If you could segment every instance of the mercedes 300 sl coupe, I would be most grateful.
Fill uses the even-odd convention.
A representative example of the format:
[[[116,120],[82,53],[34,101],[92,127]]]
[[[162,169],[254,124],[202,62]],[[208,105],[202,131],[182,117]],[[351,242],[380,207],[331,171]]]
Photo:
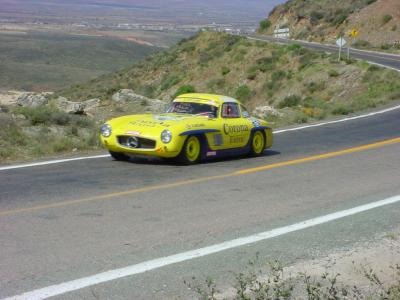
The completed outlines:
[[[272,130],[268,125],[266,121],[251,117],[245,107],[237,100],[226,96],[207,94],[191,93],[193,94],[183,94],[173,101],[166,113],[160,114],[145,114],[124,116],[110,120],[102,126],[100,136],[102,144],[108,149],[112,157],[117,160],[128,160],[130,156],[152,156],[176,160],[184,164],[194,164],[203,160],[213,158],[247,154],[253,156],[259,156],[263,154],[264,150],[271,147],[273,142]]]

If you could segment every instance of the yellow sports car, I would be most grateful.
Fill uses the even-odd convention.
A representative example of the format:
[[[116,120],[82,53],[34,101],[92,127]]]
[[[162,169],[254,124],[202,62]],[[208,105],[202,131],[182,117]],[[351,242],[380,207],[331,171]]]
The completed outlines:
[[[166,158],[174,158],[185,164],[193,164],[206,159],[244,154],[255,156],[261,155],[265,149],[272,146],[273,139],[272,130],[265,121],[251,117],[243,105],[235,99],[229,97],[217,95],[192,93],[182,95],[173,101],[166,113],[160,114],[148,114],[124,116],[110,120],[101,127],[101,142],[109,151],[112,157],[117,160],[128,160],[131,155],[145,155]]]

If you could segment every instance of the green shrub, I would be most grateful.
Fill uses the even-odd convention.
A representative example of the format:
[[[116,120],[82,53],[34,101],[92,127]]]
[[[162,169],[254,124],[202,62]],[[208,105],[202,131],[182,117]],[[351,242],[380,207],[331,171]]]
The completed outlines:
[[[168,89],[179,83],[181,80],[181,78],[175,75],[166,75],[162,80],[160,87],[161,91],[167,90]]]
[[[230,73],[231,70],[227,67],[225,66],[224,65],[221,69],[221,74],[224,76]]]
[[[334,19],[333,24],[337,26],[341,25],[342,23],[346,21],[348,16],[344,14],[340,14],[342,15],[339,15]]]
[[[91,128],[95,127],[95,122],[91,119],[85,116],[76,115],[72,115],[71,118],[71,123],[74,127],[75,126],[82,128]]]
[[[28,135],[27,135],[16,125],[5,128],[4,127],[0,136],[2,140],[14,146],[25,146],[29,143],[30,139]]]
[[[180,87],[179,87],[175,94],[171,97],[175,99],[177,97],[183,94],[190,93],[195,93],[196,91],[195,87],[192,85],[184,85]]]
[[[63,112],[53,112],[51,116],[51,123],[58,125],[63,126],[70,124],[71,120],[71,115]]]
[[[382,21],[383,25],[387,23],[392,20],[393,17],[390,15],[384,15],[382,19]]]
[[[257,76],[258,66],[254,65],[256,66],[251,66],[247,71],[247,79],[252,80],[254,80]]]
[[[324,90],[326,87],[326,83],[323,81],[319,81],[321,82],[311,82],[306,85],[307,91],[310,93],[315,93],[315,92]]]
[[[231,35],[225,35],[225,36],[221,44],[222,44],[225,46],[223,50],[222,48],[222,55],[224,52],[228,52],[232,50],[234,45],[235,45],[242,41],[244,38],[239,36]]]
[[[273,57],[266,57],[259,59],[256,61],[258,68],[261,72],[265,73],[266,71],[273,70],[275,66],[274,64],[275,64]]]
[[[280,81],[286,77],[286,73],[287,72],[279,70],[281,71],[277,71],[273,73],[272,72],[271,79],[274,81]]]
[[[266,19],[264,20],[263,20],[259,23],[259,27],[261,31],[265,31],[269,29],[270,28],[272,24],[270,20]]]
[[[73,147],[74,147],[71,139],[67,137],[61,137],[63,138],[56,139],[52,144],[52,151],[56,153],[61,152],[69,151],[73,149]]]
[[[291,51],[297,51],[301,49],[302,49],[301,45],[300,45],[296,43],[292,44],[288,46],[287,47],[288,50]]]
[[[370,65],[368,68],[368,72],[372,72],[379,71],[380,69],[380,67],[376,65]]]
[[[21,107],[16,109],[16,112],[21,114],[23,115],[29,120],[32,125],[47,124],[51,124],[52,122],[52,117],[55,110],[47,106],[39,106],[37,107]]]
[[[268,96],[272,97],[274,93],[276,93],[279,89],[281,87],[281,83],[278,81],[271,81],[273,80],[266,82],[264,86],[264,91],[265,89],[268,93]]]
[[[296,112],[296,113],[293,118],[293,122],[296,123],[300,124],[307,123],[308,121],[308,116],[301,111],[300,111]]]
[[[235,93],[236,98],[241,101],[244,102],[248,101],[251,97],[252,96],[252,92],[248,86],[246,85],[242,85],[238,87]]]
[[[323,99],[319,98],[310,97],[306,97],[303,101],[303,103],[304,107],[311,108],[313,108],[326,109],[328,105],[327,104]]]
[[[354,112],[353,109],[347,106],[342,105],[338,105],[332,110],[332,114],[337,115],[347,115]]]
[[[297,95],[290,95],[286,97],[278,104],[278,108],[282,109],[283,108],[287,107],[291,107],[298,106],[299,105],[301,101],[301,97]]]
[[[319,21],[324,18],[324,16],[323,12],[317,11],[312,11],[310,15],[310,21],[312,25],[314,25],[318,24]]]
[[[328,75],[331,77],[336,77],[340,76],[339,72],[333,69],[332,69],[328,71]]]

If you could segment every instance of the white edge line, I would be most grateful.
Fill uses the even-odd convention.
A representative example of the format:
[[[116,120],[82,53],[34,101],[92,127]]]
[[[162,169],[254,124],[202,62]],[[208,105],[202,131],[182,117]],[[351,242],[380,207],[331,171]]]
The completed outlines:
[[[74,161],[84,160],[89,159],[96,159],[101,158],[110,157],[110,155],[99,155],[95,156],[90,156],[73,158],[67,159],[63,159],[47,161],[32,163],[8,166],[0,167],[0,171],[24,168],[47,165],[56,164]]]
[[[379,66],[385,68],[390,69],[395,71],[400,72],[400,69],[399,69],[389,66],[374,62],[370,61],[365,61],[370,64]]]
[[[4,300],[28,300],[44,299],[74,291],[91,286],[130,276],[139,274],[170,265],[206,256],[227,250],[252,244],[290,233],[326,223],[363,212],[384,206],[400,202],[400,194],[393,197],[363,205],[314,218],[290,225],[244,237],[201,248],[173,255],[155,259],[136,264],[122,268],[111,270],[86,277],[46,287],[3,299]]]
[[[274,131],[274,134],[277,134],[286,132],[302,130],[304,129],[316,127],[327,126],[325,125],[340,123],[349,121],[359,119],[370,117],[376,115],[382,114],[395,110],[400,109],[400,105],[396,105],[398,106],[391,107],[380,111],[372,112],[367,114],[354,116],[353,117],[349,117],[342,119],[325,122],[298,127],[280,130]]]
[[[309,128],[325,126],[331,124],[340,123],[369,117],[381,114],[400,109],[400,105],[392,107],[382,110],[362,115],[359,115],[342,119],[330,121],[314,124],[308,125],[292,128],[274,131],[274,134],[278,134],[286,132],[296,131],[303,130]],[[82,160],[103,158],[111,157],[108,153],[107,155],[103,155],[82,157],[55,160],[23,164],[0,167],[0,171],[3,171],[17,169],[32,167],[50,165]],[[386,65],[382,67],[387,67]]]

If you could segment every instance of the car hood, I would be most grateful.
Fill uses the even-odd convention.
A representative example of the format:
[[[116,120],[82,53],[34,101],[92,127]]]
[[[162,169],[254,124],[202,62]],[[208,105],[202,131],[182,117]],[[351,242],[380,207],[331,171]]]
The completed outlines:
[[[187,130],[193,127],[199,128],[206,127],[207,122],[210,120],[207,116],[202,116],[183,114],[176,114],[166,113],[164,114],[152,114],[134,115],[126,116],[114,119],[107,122],[112,127],[113,131],[116,135],[132,135],[151,136],[155,135],[158,136],[165,129],[176,131],[174,130]]]

